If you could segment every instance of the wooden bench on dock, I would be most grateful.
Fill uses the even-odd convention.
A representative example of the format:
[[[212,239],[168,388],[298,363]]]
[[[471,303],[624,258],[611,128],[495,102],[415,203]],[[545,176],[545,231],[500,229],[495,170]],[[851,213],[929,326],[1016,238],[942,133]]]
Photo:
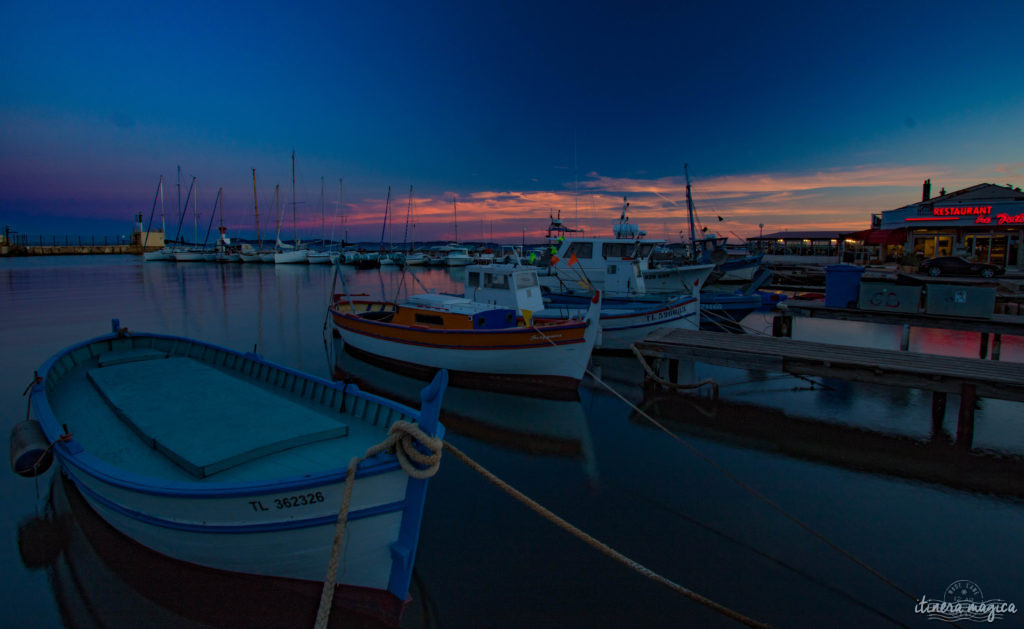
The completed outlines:
[[[1024,402],[1024,363],[1005,362],[944,356],[897,350],[874,349],[795,340],[788,338],[732,334],[662,328],[634,346],[646,357],[674,361],[684,359],[742,369],[758,369],[808,376],[830,377],[881,385],[916,388],[933,392],[932,418],[940,423],[945,414],[947,393],[961,395],[956,442],[969,446],[973,438],[975,402],[980,397],[985,397]]]

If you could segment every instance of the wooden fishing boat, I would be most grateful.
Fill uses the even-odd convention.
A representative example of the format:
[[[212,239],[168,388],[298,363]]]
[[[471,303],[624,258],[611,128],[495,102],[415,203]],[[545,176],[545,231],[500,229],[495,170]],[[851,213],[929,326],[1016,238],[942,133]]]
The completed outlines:
[[[309,585],[325,579],[349,462],[385,439],[389,429],[400,420],[413,423],[428,436],[444,435],[438,417],[448,375],[443,371],[422,391],[420,411],[366,392],[353,384],[335,383],[268,362],[256,354],[238,352],[186,338],[127,332],[115,323],[115,332],[69,347],[49,359],[41,368],[31,394],[31,412],[41,431],[41,441],[94,510],[113,527],[144,546],[178,560],[225,571],[293,580]],[[410,477],[392,452],[382,452],[357,464],[336,595],[395,623],[406,605],[428,480]]]
[[[530,310],[479,301],[466,297],[430,293],[411,296],[401,304],[379,301],[356,301],[345,296],[336,297],[331,312],[335,332],[346,350],[369,361],[417,377],[429,377],[439,369],[447,369],[454,385],[557,398],[574,397],[599,334],[600,292],[594,292],[588,310],[578,318],[553,319],[534,317]],[[511,282],[522,282],[518,289],[540,296],[535,268],[523,268],[507,278]]]

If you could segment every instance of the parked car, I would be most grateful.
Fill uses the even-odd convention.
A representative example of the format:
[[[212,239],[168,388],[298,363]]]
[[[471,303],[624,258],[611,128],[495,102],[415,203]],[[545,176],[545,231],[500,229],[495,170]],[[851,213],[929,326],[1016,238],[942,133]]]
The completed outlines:
[[[937,277],[941,275],[972,276],[980,276],[988,279],[1004,273],[1005,269],[999,266],[991,264],[972,262],[960,256],[943,256],[923,261],[919,268],[919,273],[925,273],[933,277]]]

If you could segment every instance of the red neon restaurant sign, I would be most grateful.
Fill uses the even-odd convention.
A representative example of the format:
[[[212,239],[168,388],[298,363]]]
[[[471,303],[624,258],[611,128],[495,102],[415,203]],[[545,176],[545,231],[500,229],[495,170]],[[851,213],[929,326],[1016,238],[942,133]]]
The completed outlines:
[[[935,221],[958,220],[964,217],[975,217],[975,224],[992,224],[991,206],[950,206],[948,207],[933,207],[931,216],[906,218],[905,221]],[[1002,213],[996,216],[996,223],[1000,225],[1007,224],[1024,224],[1024,214],[1011,215]]]

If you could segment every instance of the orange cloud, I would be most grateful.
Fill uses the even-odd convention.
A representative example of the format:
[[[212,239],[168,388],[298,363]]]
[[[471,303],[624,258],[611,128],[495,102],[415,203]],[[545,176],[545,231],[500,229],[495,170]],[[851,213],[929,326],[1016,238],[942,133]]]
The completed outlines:
[[[787,229],[853,231],[869,227],[871,214],[913,203],[920,198],[922,181],[931,178],[933,195],[944,187],[948,192],[984,181],[1020,180],[1024,162],[983,166],[967,171],[933,165],[891,166],[873,165],[827,169],[806,173],[762,173],[691,178],[698,221],[712,231],[745,238],[759,233],[763,223],[765,233]],[[512,190],[496,191],[446,192],[414,198],[410,240],[454,240],[456,227],[453,197],[457,205],[459,241],[493,240],[512,242],[541,240],[551,215],[559,215],[570,226],[581,227],[589,234],[608,234],[621,213],[624,197],[628,198],[628,216],[652,237],[675,241],[688,231],[684,177],[638,178],[611,177],[592,172],[579,181],[579,195],[568,181],[562,190],[542,191]],[[384,201],[366,199],[346,205],[345,223],[350,230],[378,237],[384,214]],[[391,211],[394,240],[402,240],[405,228],[407,200],[393,200]]]

